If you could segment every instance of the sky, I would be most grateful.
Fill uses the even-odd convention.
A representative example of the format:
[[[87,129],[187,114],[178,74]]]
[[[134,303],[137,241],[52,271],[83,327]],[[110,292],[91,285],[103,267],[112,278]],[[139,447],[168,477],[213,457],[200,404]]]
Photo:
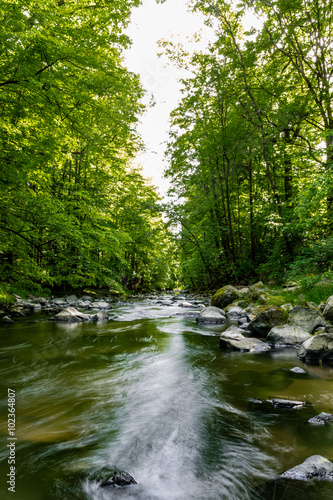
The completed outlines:
[[[152,179],[152,183],[157,187],[162,196],[166,195],[168,184],[163,177],[163,171],[166,166],[164,155],[168,138],[170,112],[176,107],[181,97],[178,79],[187,75],[169,64],[166,57],[160,58],[156,55],[160,52],[157,42],[161,39],[172,40],[184,43],[188,49],[193,50],[198,44],[190,41],[195,33],[202,30],[202,41],[199,45],[199,48],[206,46],[213,32],[204,25],[204,20],[201,15],[190,13],[186,6],[186,0],[168,0],[162,4],[158,4],[153,0],[143,0],[143,5],[133,11],[131,24],[126,32],[133,41],[132,48],[126,52],[125,60],[129,70],[140,74],[141,82],[147,92],[144,103],[148,103],[153,95],[156,105],[147,110],[141,119],[139,131],[146,146],[146,152],[139,155],[136,162],[143,167],[143,174]]]

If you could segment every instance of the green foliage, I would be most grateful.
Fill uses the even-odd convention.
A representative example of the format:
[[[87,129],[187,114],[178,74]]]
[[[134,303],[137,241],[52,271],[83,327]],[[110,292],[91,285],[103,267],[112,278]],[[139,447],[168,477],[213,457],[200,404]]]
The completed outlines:
[[[9,288],[9,287],[3,284],[0,287],[0,306],[5,306],[11,304],[15,302],[15,300],[14,296],[10,293]]]
[[[19,0],[9,2],[0,1],[1,80],[0,85],[0,278],[24,289],[41,291],[46,287],[68,288],[101,287],[117,288],[165,286],[170,280],[166,257],[171,247],[167,230],[162,220],[162,210],[155,190],[144,179],[139,168],[133,166],[133,158],[142,146],[135,128],[143,107],[140,101],[143,93],[138,76],[128,71],[123,64],[123,52],[130,44],[123,31],[129,22],[131,10],[140,4],[139,0],[121,0],[93,2],[84,0],[58,2],[53,0],[23,2]]]
[[[183,99],[172,114],[172,123],[167,155],[170,163],[166,173],[171,182],[170,196],[174,197],[168,212],[177,232],[176,240],[179,250],[182,278],[188,286],[217,286],[224,283],[243,284],[259,278],[279,284],[312,273],[318,276],[330,270],[332,261],[333,187],[332,179],[333,135],[331,88],[333,70],[329,63],[333,33],[332,12],[325,0],[308,3],[304,11],[304,2],[266,1],[240,2],[236,5],[231,1],[217,0],[213,5],[208,1],[192,2],[193,7],[205,14],[208,25],[214,26],[216,35],[207,52],[194,54],[191,58],[177,46],[167,43],[163,45],[171,60],[190,69],[192,76],[183,82]],[[247,9],[261,19],[257,27],[246,33],[241,20]]]

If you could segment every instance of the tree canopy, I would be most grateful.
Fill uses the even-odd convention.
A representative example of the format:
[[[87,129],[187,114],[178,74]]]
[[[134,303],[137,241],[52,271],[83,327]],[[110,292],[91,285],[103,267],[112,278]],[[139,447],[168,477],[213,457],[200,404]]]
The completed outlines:
[[[197,52],[190,58],[177,47],[164,43],[171,59],[185,62],[192,75],[183,81],[183,99],[172,115],[172,125],[167,155],[170,163],[166,173],[173,183],[170,192],[174,199],[169,208],[170,217],[179,231],[178,241],[183,279],[190,286],[215,286],[224,282],[243,282],[260,277],[281,282],[299,275],[314,275],[329,272],[333,245],[331,230],[333,221],[332,166],[332,29],[332,2],[325,0],[287,2],[283,0],[229,2],[223,0],[213,1],[192,1],[193,9],[201,11],[214,32],[207,52]],[[253,28],[244,27],[244,16],[248,12],[258,19]]]
[[[132,9],[140,4],[140,0],[30,0],[0,0],[0,37],[1,55],[0,108],[0,271],[2,281],[18,283],[24,288],[43,286],[71,287],[106,286],[111,288],[164,286],[169,277],[163,257],[169,250],[171,240],[161,218],[161,209],[155,189],[143,177],[133,160],[142,146],[135,127],[143,108],[141,101],[144,91],[137,76],[129,71],[123,63],[123,52],[131,43],[123,31],[129,22]]]

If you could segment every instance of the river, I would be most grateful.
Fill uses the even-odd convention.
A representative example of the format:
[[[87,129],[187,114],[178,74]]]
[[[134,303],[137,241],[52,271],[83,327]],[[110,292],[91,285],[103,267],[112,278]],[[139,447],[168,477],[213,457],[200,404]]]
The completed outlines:
[[[42,500],[47,498],[55,480],[65,478],[67,473],[85,468],[111,466],[129,472],[139,484],[124,488],[100,488],[96,481],[84,481],[58,496],[63,500],[78,499],[76,489],[80,488],[90,500],[122,499],[159,500],[250,500],[253,488],[314,454],[320,454],[333,460],[333,425],[313,426],[307,423],[308,418],[322,411],[332,412],[333,370],[326,367],[305,366],[298,360],[294,349],[282,349],[260,354],[224,353],[219,350],[219,334],[221,326],[198,325],[192,317],[180,316],[183,308],[158,304],[151,299],[116,305],[112,311],[115,318],[106,323],[85,323],[65,324],[49,322],[43,315],[24,318],[0,330],[1,380],[1,499]],[[6,477],[8,473],[7,394],[8,387],[15,391],[15,494],[9,491]],[[254,401],[272,397],[293,398],[310,402],[314,406],[301,410],[262,410]],[[319,499],[332,499],[332,490],[330,485],[318,488]],[[296,366],[302,366],[308,372],[302,375],[289,371]]]

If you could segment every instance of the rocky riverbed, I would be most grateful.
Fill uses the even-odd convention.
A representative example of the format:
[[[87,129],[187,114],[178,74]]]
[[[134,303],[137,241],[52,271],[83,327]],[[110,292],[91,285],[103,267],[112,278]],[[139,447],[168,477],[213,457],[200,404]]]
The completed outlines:
[[[123,498],[168,498],[168,494],[178,499],[233,498],[271,500],[274,491],[278,491],[281,498],[290,499],[301,492],[305,499],[328,499],[333,486],[331,474],[333,409],[330,390],[332,371],[325,356],[313,361],[302,357],[308,344],[324,335],[330,340],[329,300],[320,306],[304,303],[276,306],[269,304],[269,291],[261,283],[251,287],[225,287],[212,296],[181,292],[138,296],[124,300],[109,296],[98,297],[69,295],[64,297],[17,299],[15,304],[1,313],[12,321],[2,325],[3,358],[7,360],[3,366],[7,370],[3,377],[15,381],[21,404],[25,399],[26,411],[21,410],[21,422],[18,428],[22,461],[27,442],[51,442],[46,448],[40,444],[40,461],[45,475],[61,447],[69,447],[74,458],[69,461],[63,456],[64,468],[72,472],[68,476],[57,470],[52,476],[57,478],[50,499],[64,497],[101,499],[111,491],[123,490]],[[36,409],[29,408],[41,390],[44,397],[35,404],[48,413],[45,421],[24,420]],[[110,459],[100,460],[105,444],[110,442]],[[89,459],[90,438],[99,451]],[[76,466],[86,445],[83,468]],[[230,467],[237,471],[237,480],[228,478]],[[64,400],[68,413],[64,421]],[[200,476],[195,475],[196,466],[201,469]],[[278,462],[272,465],[270,455]],[[186,476],[192,479],[184,485]]]

